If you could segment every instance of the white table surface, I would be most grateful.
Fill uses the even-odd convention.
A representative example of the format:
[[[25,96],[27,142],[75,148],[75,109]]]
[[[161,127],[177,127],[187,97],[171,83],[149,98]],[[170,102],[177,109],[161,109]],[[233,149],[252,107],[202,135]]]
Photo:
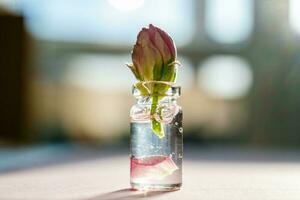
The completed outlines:
[[[300,156],[299,151],[271,151],[234,148],[187,148],[184,157],[183,186],[181,190],[167,193],[129,191],[129,160],[126,148],[117,149],[113,148],[97,150],[85,147],[43,146],[42,147],[0,150],[0,200],[22,199],[39,200],[63,200],[67,199],[82,200],[113,200],[136,199],[150,199],[211,200],[215,199],[234,200],[258,200],[283,200],[300,199]]]

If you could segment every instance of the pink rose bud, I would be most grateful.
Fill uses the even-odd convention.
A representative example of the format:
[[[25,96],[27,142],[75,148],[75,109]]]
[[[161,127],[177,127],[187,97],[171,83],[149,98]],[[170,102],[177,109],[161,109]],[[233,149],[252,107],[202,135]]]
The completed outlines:
[[[133,65],[128,65],[134,74],[136,78],[140,81],[161,81],[174,82],[176,77],[176,48],[174,43],[171,37],[167,33],[151,24],[150,23],[149,28],[144,28],[139,32],[136,43],[133,48],[132,57]]]

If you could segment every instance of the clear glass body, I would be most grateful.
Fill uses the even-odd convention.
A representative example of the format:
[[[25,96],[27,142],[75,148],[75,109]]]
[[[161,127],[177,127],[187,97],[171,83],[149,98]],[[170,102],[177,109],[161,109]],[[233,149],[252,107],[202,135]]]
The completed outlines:
[[[151,124],[151,117],[150,112],[153,97],[149,96],[143,96],[136,94],[135,87],[133,93],[137,100],[136,104],[132,106],[130,113],[131,121],[131,142],[130,171],[130,179],[132,188],[139,190],[150,190],[161,191],[176,190],[180,188],[182,183],[182,167],[183,145],[182,111],[181,107],[177,105],[177,98],[180,94],[180,87],[171,87],[168,91],[167,95],[161,98],[157,106],[156,112],[154,116],[161,124],[164,131],[164,137],[160,138],[153,132]]]

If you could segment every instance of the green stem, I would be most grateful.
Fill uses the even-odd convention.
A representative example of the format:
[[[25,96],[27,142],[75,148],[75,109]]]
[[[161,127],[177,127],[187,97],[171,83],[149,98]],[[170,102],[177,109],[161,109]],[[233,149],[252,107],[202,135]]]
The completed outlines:
[[[154,95],[152,98],[152,102],[151,109],[150,113],[152,121],[152,129],[153,131],[160,139],[164,137],[164,131],[161,123],[157,121],[154,117],[154,115],[156,111],[158,105],[159,97],[158,95]]]

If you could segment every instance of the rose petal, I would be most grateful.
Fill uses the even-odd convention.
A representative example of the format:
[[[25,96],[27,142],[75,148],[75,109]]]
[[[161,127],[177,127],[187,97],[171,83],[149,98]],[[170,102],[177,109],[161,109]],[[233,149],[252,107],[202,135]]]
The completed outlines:
[[[133,158],[131,160],[131,177],[132,179],[137,181],[156,180],[161,180],[170,175],[174,173],[174,171],[178,170],[179,169],[172,159],[172,157],[170,156],[151,156],[151,157],[139,159]]]

